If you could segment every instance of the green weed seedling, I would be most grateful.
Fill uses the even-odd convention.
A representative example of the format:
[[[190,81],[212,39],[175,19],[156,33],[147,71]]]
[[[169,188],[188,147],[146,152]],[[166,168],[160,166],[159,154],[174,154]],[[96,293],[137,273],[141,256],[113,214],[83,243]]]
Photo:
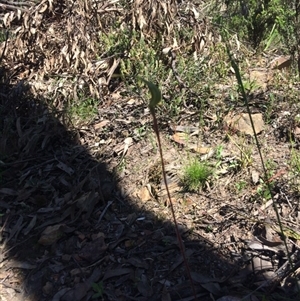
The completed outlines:
[[[84,99],[84,98],[75,103],[69,105],[69,114],[71,118],[71,119],[77,121],[74,123],[83,123],[91,121],[96,117],[98,112],[97,108],[97,104],[96,100],[90,98]]]
[[[294,143],[295,142],[291,141],[291,147],[289,164],[290,168],[290,176],[291,182],[297,191],[299,191],[300,189],[300,183],[299,179],[300,171],[300,151],[296,149],[295,148]]]
[[[299,174],[300,172],[300,152],[293,148],[292,147],[290,158],[290,164],[294,173],[297,174]]]
[[[260,88],[260,85],[254,80],[244,80],[243,83],[245,91],[246,89],[247,94],[249,94],[253,93]]]
[[[274,174],[277,168],[277,165],[275,161],[271,159],[267,159],[265,165],[267,169],[267,176],[269,180]]]
[[[146,125],[141,125],[143,126],[138,127],[135,129],[134,130],[135,138],[139,140],[140,140],[146,136],[147,136],[148,129],[147,129]]]
[[[269,48],[273,48],[274,49],[280,42],[281,38],[279,33],[277,29],[277,24],[274,24],[271,30],[269,35],[267,36],[266,37],[264,41],[263,40],[264,46],[264,52],[265,52],[272,49]]]
[[[205,232],[208,233],[212,233],[213,231],[213,227],[210,225],[209,225],[205,228]]]
[[[263,198],[263,199],[267,201],[271,199],[272,198],[272,194],[271,190],[273,187],[272,183],[266,184],[261,178],[260,180],[260,184],[257,189],[257,194]]]
[[[238,192],[240,192],[247,186],[247,182],[243,180],[238,181],[235,185],[235,186]]]
[[[241,144],[235,141],[231,135],[227,134],[227,137],[233,142],[240,152],[240,155],[238,159],[240,168],[246,168],[252,165],[253,161],[252,154],[252,146],[246,144],[246,141],[245,136],[241,142]]]
[[[274,95],[275,94],[271,93],[269,95],[269,100],[264,104],[265,110],[265,119],[267,124],[270,124],[271,122],[272,115],[274,111],[275,103],[276,100]]]
[[[103,301],[103,293],[104,291],[103,282],[101,281],[97,283],[92,283],[92,287],[95,292],[95,294],[93,294],[92,299],[94,299],[101,298]]]

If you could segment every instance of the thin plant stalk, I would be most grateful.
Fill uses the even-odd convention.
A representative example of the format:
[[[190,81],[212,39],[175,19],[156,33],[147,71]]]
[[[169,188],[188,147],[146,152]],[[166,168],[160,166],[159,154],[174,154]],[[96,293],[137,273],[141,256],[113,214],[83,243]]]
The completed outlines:
[[[184,246],[179,230],[178,224],[176,219],[175,212],[168,185],[167,180],[164,162],[161,141],[158,126],[155,110],[156,105],[160,102],[161,98],[161,92],[154,84],[143,79],[141,79],[148,87],[151,93],[152,98],[149,104],[149,108],[153,119],[153,126],[155,133],[157,137],[159,151],[161,160],[162,172],[168,198],[175,227],[175,230],[179,246],[181,252],[188,277],[191,283],[193,293],[194,297],[194,300],[197,300],[197,296],[194,284],[192,278],[186,255]]]
[[[293,270],[293,266],[294,266],[289,253],[287,243],[287,239],[284,233],[283,226],[280,217],[278,209],[275,202],[270,181],[268,179],[267,169],[266,168],[257,135],[255,129],[253,120],[248,100],[242,80],[239,68],[232,55],[228,43],[226,43],[226,47],[228,56],[230,60],[232,66],[235,72],[235,75],[242,95],[243,101],[244,101],[254,135],[255,143],[257,147],[262,167],[263,168],[264,180],[270,193],[273,208],[275,212],[276,218],[278,222],[280,231],[282,236],[288,259],[290,265]],[[298,287],[299,290],[299,284]]]

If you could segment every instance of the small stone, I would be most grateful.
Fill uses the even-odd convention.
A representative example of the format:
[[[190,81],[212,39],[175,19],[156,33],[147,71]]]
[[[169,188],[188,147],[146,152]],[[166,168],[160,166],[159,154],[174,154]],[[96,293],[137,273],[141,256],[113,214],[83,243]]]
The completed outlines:
[[[253,170],[251,174],[253,184],[255,185],[258,184],[260,177],[260,175],[258,171],[254,170]]]
[[[237,114],[229,113],[224,119],[225,123],[232,129],[238,132],[253,136],[254,135],[249,115],[245,113]],[[261,112],[256,114],[251,115],[253,122],[256,134],[258,134],[262,132],[265,126]]]
[[[49,295],[52,293],[53,289],[53,285],[52,283],[48,281],[43,287],[42,289],[44,294]]]
[[[145,187],[142,187],[138,193],[138,196],[142,202],[146,202],[150,200],[152,199],[150,198],[152,198],[150,193],[148,187],[144,186]]]

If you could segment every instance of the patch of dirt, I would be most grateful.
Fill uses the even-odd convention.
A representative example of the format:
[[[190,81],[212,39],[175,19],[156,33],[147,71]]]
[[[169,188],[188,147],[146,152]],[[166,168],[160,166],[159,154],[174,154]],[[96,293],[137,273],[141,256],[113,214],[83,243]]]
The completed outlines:
[[[194,300],[194,294],[178,243],[162,176],[161,160],[149,110],[145,101],[128,94],[123,84],[119,82],[118,91],[101,98],[96,119],[76,129],[63,119],[63,113],[36,96],[37,90],[46,90],[51,94],[55,86],[47,89],[47,83],[41,79],[48,71],[47,66],[59,73],[66,69],[67,55],[73,54],[70,74],[81,66],[91,94],[101,96],[91,83],[94,78],[85,73],[91,53],[81,44],[60,56],[59,66],[51,66],[51,59],[62,44],[58,44],[46,58],[45,69],[26,69],[31,62],[21,68],[33,80],[35,70],[39,72],[32,91],[22,82],[16,84],[18,77],[3,69],[1,78],[0,109],[0,198],[1,246],[0,269],[1,300],[52,300],[56,301],[107,300]],[[300,231],[299,220],[299,185],[295,171],[291,167],[291,148],[299,149],[297,134],[298,105],[291,106],[281,97],[276,98],[272,111],[258,137],[267,173],[265,177],[258,150],[253,137],[226,125],[226,112],[220,113],[217,103],[222,102],[227,111],[243,114],[237,104],[233,105],[217,97],[230,94],[225,86],[216,92],[216,103],[203,106],[200,119],[198,109],[187,104],[177,118],[167,117],[162,108],[157,112],[167,176],[176,217],[196,295],[200,301],[232,296],[243,298],[250,294],[259,300],[297,299],[300,255],[299,250]],[[68,7],[65,1],[43,1],[31,11],[37,15],[38,35],[24,26],[16,41],[21,43],[27,32],[31,38],[50,37],[43,26],[46,17],[54,25],[47,30],[67,28],[69,15],[64,15],[62,23],[55,23],[56,15]],[[182,185],[182,168],[193,158],[206,161],[215,170],[201,191],[185,191]],[[267,117],[265,103],[268,98],[268,91],[252,96],[251,108]],[[144,28],[147,23],[143,17],[148,3],[142,0],[140,8],[128,14],[137,21],[134,26]],[[169,3],[155,2],[159,13],[166,12],[168,17],[174,16],[175,0]],[[106,71],[98,69],[93,76],[108,76],[107,88],[117,65],[112,63]],[[113,0],[99,8],[102,14],[119,11]],[[65,89],[75,94],[80,84],[77,80],[73,90],[63,87],[55,92],[64,95],[55,99],[59,102],[64,96]],[[85,5],[84,9],[93,9],[92,2],[76,2],[74,8],[77,13]],[[81,32],[75,25],[68,33],[69,38]],[[159,25],[151,14],[148,20],[154,27]],[[82,47],[87,51],[78,56],[74,55]],[[84,23],[88,20],[78,13],[78,20]],[[273,207],[276,207],[282,224],[279,223]],[[8,55],[7,64],[16,64]],[[183,131],[185,138],[173,135]],[[11,20],[18,23],[15,12]],[[196,36],[194,48],[201,38]],[[191,16],[185,15],[184,22],[188,21]],[[25,52],[19,52],[21,61]],[[272,193],[274,204],[269,200]],[[150,27],[145,32],[151,34]]]
[[[7,156],[2,165],[3,179],[0,191],[2,196],[1,202],[4,240],[2,266],[3,286],[42,300],[56,299],[61,300],[81,300],[96,293],[92,288],[98,283],[102,296],[108,300],[125,300],[134,296],[140,300],[160,300],[162,293],[174,300],[181,300],[192,295],[191,289],[177,244],[168,201],[164,195],[160,161],[155,137],[151,130],[143,137],[136,137],[134,129],[141,123],[149,122],[150,116],[143,114],[143,106],[140,106],[140,119],[125,124],[117,120],[110,120],[107,109],[100,110],[102,118],[110,121],[100,131],[93,126],[70,135],[50,113],[41,111],[41,116],[33,120],[24,119],[19,111],[15,127],[20,130],[17,141],[20,147],[13,157]],[[256,169],[263,178],[258,155],[251,138],[246,139],[233,134],[231,139],[252,145],[252,162],[248,167],[239,170],[231,166],[234,161],[238,162],[238,147],[224,136],[224,130],[222,125],[214,134],[215,139],[210,147],[223,146],[223,155],[219,158],[212,157],[207,161],[216,166],[219,159],[220,168],[203,191],[194,193],[183,191],[180,185],[181,170],[187,159],[187,152],[184,147],[173,142],[165,130],[161,132],[167,172],[171,184],[176,183],[176,189],[172,190],[172,200],[193,279],[197,288],[197,293],[203,300],[211,293],[216,296],[225,295],[228,290],[244,295],[250,290],[265,284],[270,289],[275,289],[281,276],[277,273],[285,263],[285,251],[280,235],[275,242],[264,234],[268,225],[272,226],[274,233],[279,233],[272,205],[266,208],[266,202],[258,192],[259,184],[251,184],[251,170]],[[272,187],[283,223],[290,229],[297,229],[297,195],[286,185],[289,173],[286,161],[290,154],[287,144],[276,139],[274,132],[270,126],[258,138],[264,142],[263,152],[277,163],[272,176]],[[297,241],[297,237],[291,234],[288,238],[289,251],[297,265]],[[151,187],[151,199],[143,200],[138,197],[138,191],[147,185]],[[119,118],[124,121],[130,109],[125,101],[118,103],[117,108],[110,106],[111,113],[121,106],[124,115]],[[247,183],[247,187],[239,191],[235,184],[243,180]],[[129,136],[133,143],[127,147],[125,141]],[[256,260],[264,260],[264,264],[258,268]],[[200,158],[198,153],[191,154],[188,148],[190,155]],[[200,129],[199,137],[206,138]],[[102,142],[96,145],[95,136]],[[106,127],[114,128],[107,134]],[[285,276],[292,280],[289,271]]]

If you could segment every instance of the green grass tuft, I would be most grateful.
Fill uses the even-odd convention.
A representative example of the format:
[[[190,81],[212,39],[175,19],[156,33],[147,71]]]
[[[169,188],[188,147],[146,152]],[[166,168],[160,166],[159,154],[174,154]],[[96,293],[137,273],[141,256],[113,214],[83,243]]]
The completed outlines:
[[[199,161],[195,159],[189,163],[184,169],[183,184],[186,190],[193,191],[203,188],[204,184],[213,173],[212,169],[206,163]]]

